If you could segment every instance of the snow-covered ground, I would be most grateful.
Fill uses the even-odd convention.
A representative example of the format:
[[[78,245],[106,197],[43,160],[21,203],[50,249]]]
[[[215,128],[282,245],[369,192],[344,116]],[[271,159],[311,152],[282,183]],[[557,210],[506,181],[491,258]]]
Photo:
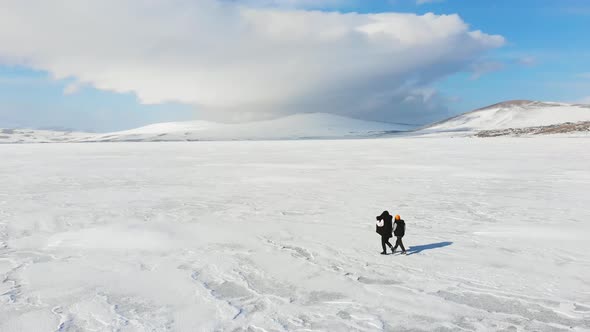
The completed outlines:
[[[538,138],[532,139],[395,139],[316,141],[0,145],[0,331],[528,331],[589,331],[590,325],[590,141],[585,139]],[[380,255],[380,238],[375,232],[374,218],[384,209],[401,214],[408,224],[405,241],[411,255]]]

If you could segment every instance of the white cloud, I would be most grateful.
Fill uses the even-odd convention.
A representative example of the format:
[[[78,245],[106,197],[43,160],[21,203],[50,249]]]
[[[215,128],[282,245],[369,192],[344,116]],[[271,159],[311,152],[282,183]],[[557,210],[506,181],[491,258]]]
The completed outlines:
[[[416,0],[416,3],[419,5],[431,3],[442,2],[445,0]]]
[[[516,63],[523,66],[528,66],[528,67],[536,65],[538,62],[536,57],[532,56],[523,56],[517,59],[516,58]]]
[[[590,96],[586,96],[588,97],[581,98],[578,102],[578,103],[583,104],[590,104]]]
[[[487,74],[503,70],[507,66],[503,62],[495,61],[483,61],[474,63],[471,67],[472,74],[470,79],[476,80]]]
[[[446,98],[449,103],[459,103],[463,101],[463,99],[461,97],[457,96],[450,96]]]
[[[229,3],[238,4],[244,6],[268,7],[291,8],[326,8],[335,7],[352,3],[353,3],[359,0],[220,0]]]
[[[63,91],[64,95],[71,95],[76,93],[81,89],[82,85],[78,82],[73,82],[66,85]]]
[[[135,93],[143,103],[181,102],[198,106],[206,117],[247,118],[298,112],[323,111],[379,120],[399,121],[424,120],[437,116],[435,109],[445,103],[435,98],[416,98],[412,107],[403,101],[408,97],[417,96],[433,82],[468,67],[489,49],[503,46],[504,38],[470,30],[458,15],[366,14],[326,12],[239,5],[230,1],[200,0],[76,0],[3,0],[0,16],[0,59],[50,72],[57,79],[72,79],[104,90]]]

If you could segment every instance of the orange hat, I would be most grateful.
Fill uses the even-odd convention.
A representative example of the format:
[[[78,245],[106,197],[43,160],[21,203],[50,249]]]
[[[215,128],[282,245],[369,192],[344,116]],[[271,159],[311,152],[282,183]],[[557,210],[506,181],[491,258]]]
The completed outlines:
[[[395,220],[400,220],[401,219],[400,215],[396,215],[395,218]]]

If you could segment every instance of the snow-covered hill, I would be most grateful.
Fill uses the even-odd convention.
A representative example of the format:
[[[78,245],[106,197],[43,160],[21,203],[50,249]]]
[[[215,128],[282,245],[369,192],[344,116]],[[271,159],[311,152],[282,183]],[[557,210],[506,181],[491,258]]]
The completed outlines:
[[[330,114],[314,113],[312,114],[297,114],[277,119],[253,122],[230,124],[202,121],[176,122],[154,124],[131,130],[102,134],[59,132],[40,130],[4,130],[0,132],[0,143],[30,143],[53,142],[101,142],[124,141],[203,141],[226,140],[271,140],[290,139],[325,138],[369,137],[391,132],[407,131],[413,129],[413,126],[359,120]]]
[[[0,129],[0,144],[3,143],[61,143],[88,139],[93,136],[93,134],[68,131],[45,130],[27,129]]]
[[[93,141],[184,141],[207,140],[266,140],[289,139],[320,138],[364,137],[377,135],[388,132],[412,130],[411,126],[359,120],[330,114],[314,113],[312,114],[297,114],[277,119],[253,122],[229,124],[201,121],[160,123],[131,130],[97,136],[92,138]]]
[[[439,132],[475,132],[485,130],[495,130],[513,128],[520,128],[535,127],[553,125],[569,122],[574,123],[584,121],[590,121],[590,105],[572,104],[520,100],[516,101],[510,101],[496,104],[470,112],[439,122],[427,127],[419,132],[441,133]]]
[[[323,113],[314,113],[298,114],[270,120],[232,124],[201,121],[159,123],[124,131],[102,134],[23,129],[0,129],[0,143],[39,143],[62,142],[113,142],[198,141],[261,140],[317,139],[377,137],[392,133],[406,132],[410,135],[437,135],[470,136],[485,131],[497,131],[518,132],[523,128],[530,128],[529,132],[538,132],[540,127],[566,124],[563,128],[579,128],[569,125],[590,121],[590,105],[572,104],[520,100],[499,103],[451,118],[414,131],[415,127],[408,125],[367,121]]]

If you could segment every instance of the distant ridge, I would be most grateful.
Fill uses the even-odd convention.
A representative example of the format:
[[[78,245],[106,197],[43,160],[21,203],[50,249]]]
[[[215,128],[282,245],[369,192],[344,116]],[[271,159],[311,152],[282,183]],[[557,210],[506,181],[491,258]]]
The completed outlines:
[[[444,133],[455,135],[472,136],[483,131],[493,131],[489,134],[502,133],[521,133],[538,132],[542,134],[568,130],[572,128],[586,128],[581,122],[590,121],[590,105],[526,100],[509,100],[484,107],[417,129],[416,126],[360,120],[327,113],[300,113],[276,119],[253,122],[228,124],[205,121],[197,121],[158,123],[134,129],[103,134],[77,132],[64,128],[54,128],[63,130],[7,129],[0,129],[0,143],[61,143],[84,142],[139,142],[265,140],[328,139],[351,138],[386,137],[393,135],[436,135]],[[529,127],[530,130],[515,130]],[[546,126],[555,126],[547,129]]]
[[[302,113],[276,119],[244,123],[229,124],[204,121],[197,121],[158,123],[138,128],[123,131],[101,134],[84,133],[23,129],[0,129],[0,143],[40,143],[63,142],[151,142],[174,141],[220,141],[243,140],[279,140],[312,139],[365,138],[412,130],[416,126],[360,120],[326,113]]]
[[[419,132],[427,132],[431,133],[440,132],[477,132],[483,130],[495,130],[513,128],[520,128],[546,126],[567,123],[573,123],[585,121],[590,121],[590,105],[574,104],[525,100],[511,100],[498,103],[474,110],[427,126],[420,129]]]
[[[528,100],[511,100],[507,101],[501,102],[487,106],[471,111],[472,112],[494,108],[507,107],[521,106],[533,104],[538,102]]]

